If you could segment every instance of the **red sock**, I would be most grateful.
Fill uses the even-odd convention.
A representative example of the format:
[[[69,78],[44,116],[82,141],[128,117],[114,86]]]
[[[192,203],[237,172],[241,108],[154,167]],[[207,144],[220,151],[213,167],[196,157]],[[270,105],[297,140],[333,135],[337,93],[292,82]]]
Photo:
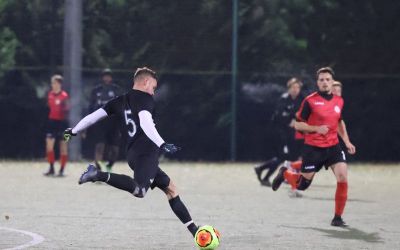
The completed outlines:
[[[346,204],[347,198],[348,186],[347,182],[338,182],[335,196],[335,215],[341,216],[342,215]]]
[[[68,159],[68,155],[61,155],[60,158],[61,169],[65,169],[64,168],[66,164]]]
[[[293,162],[292,161],[291,166],[292,168],[297,170],[300,171],[302,163],[302,161],[300,160],[297,161]]]
[[[292,190],[295,190],[297,187],[297,181],[300,176],[300,174],[299,173],[295,173],[289,170],[288,170],[284,172],[284,176],[287,181],[291,186]]]
[[[48,151],[47,154],[47,159],[50,164],[54,164],[55,158],[55,156],[54,151]]]

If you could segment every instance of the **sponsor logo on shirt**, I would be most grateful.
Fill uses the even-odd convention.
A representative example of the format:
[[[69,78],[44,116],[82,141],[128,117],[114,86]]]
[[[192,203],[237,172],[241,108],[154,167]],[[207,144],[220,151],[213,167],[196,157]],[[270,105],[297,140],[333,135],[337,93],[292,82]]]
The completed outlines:
[[[316,105],[323,105],[326,103],[322,102],[316,101],[313,103]]]
[[[305,169],[315,169],[315,166],[313,165],[309,166],[306,166]]]

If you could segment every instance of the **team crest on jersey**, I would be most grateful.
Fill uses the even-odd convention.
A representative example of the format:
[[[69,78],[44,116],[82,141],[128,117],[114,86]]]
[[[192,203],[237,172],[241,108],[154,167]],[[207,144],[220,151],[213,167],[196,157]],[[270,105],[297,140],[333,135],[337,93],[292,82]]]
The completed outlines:
[[[339,106],[336,105],[334,108],[334,110],[336,113],[340,113],[341,110]]]

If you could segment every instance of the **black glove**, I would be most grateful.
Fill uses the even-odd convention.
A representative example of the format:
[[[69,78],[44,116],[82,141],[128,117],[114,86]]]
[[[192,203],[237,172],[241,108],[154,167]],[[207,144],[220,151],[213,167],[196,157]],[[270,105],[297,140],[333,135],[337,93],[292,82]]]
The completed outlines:
[[[173,144],[171,144],[163,143],[160,147],[164,152],[172,154],[176,152],[181,149],[180,147],[176,146]]]
[[[64,131],[63,135],[64,141],[68,142],[71,138],[72,136],[76,136],[78,134],[74,134],[72,131],[72,128],[68,128]]]

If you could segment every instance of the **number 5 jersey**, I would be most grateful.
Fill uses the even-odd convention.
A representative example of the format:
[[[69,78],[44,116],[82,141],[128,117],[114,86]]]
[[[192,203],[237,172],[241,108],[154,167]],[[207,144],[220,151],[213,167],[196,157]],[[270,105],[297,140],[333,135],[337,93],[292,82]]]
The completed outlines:
[[[133,89],[125,94],[111,100],[106,104],[103,107],[108,116],[117,116],[118,121],[121,123],[122,135],[127,136],[127,149],[132,149],[137,153],[149,153],[159,150],[159,146],[164,142],[155,129],[150,130],[157,134],[149,136],[145,134],[144,130],[149,131],[141,126],[154,127],[154,123],[152,119],[152,116],[154,112],[155,106],[153,98],[150,94],[137,90]],[[145,116],[151,125],[143,122],[144,119],[140,119],[140,116]]]

